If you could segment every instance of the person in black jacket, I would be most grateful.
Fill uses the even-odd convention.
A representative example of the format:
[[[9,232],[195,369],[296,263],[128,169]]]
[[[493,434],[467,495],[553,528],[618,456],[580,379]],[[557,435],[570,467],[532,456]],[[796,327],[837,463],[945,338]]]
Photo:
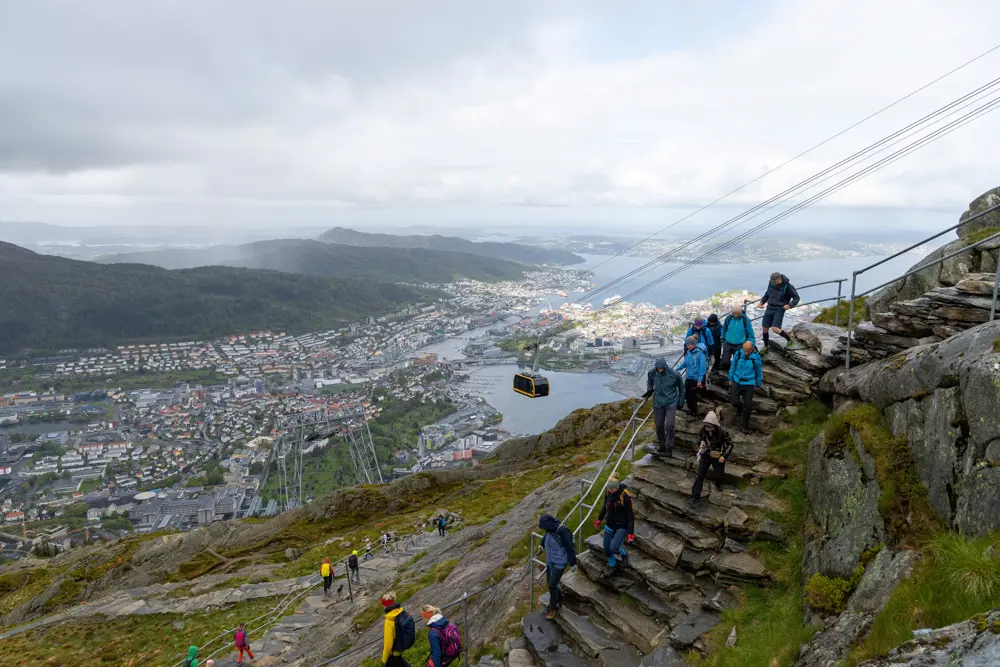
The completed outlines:
[[[766,306],[762,322],[762,331],[765,348],[769,347],[769,332],[775,333],[786,339],[787,345],[791,346],[792,342],[789,336],[782,328],[784,313],[799,304],[800,298],[795,288],[791,285],[787,276],[778,272],[771,273],[768,286],[758,305],[762,308]]]
[[[607,556],[608,565],[614,569],[614,574],[620,573],[620,561],[628,556],[624,544],[631,544],[634,540],[634,515],[632,497],[625,484],[620,482],[618,474],[614,473],[608,479],[604,501],[600,514],[594,525],[599,528],[601,521],[605,521],[604,536],[604,550]]]
[[[711,332],[713,340],[713,345],[709,348],[708,352],[713,361],[711,372],[717,372],[720,367],[720,363],[722,347],[722,339],[721,341],[722,327],[718,314],[712,313],[707,319],[707,327]]]
[[[558,584],[566,568],[576,566],[576,554],[572,532],[552,515],[545,514],[540,517],[539,528],[546,532],[543,541],[546,557],[546,570],[548,586],[550,594],[548,611],[546,617],[551,620],[555,615],[557,609],[561,607],[561,595]]]
[[[699,447],[697,455],[698,470],[696,479],[693,485],[689,502],[694,503],[700,502],[703,483],[710,467],[714,468],[716,477],[715,485],[718,490],[722,490],[722,481],[726,460],[732,452],[733,444],[729,432],[721,425],[715,412],[710,411],[705,417],[699,436]]]

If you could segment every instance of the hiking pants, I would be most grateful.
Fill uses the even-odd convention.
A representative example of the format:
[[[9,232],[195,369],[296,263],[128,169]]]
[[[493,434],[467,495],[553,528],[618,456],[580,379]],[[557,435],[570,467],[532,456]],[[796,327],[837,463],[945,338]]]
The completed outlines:
[[[603,538],[603,542],[604,550],[607,556],[609,566],[614,568],[617,564],[617,558],[626,556],[627,554],[623,545],[624,541],[627,536],[627,532],[625,528],[615,529],[605,526]]]
[[[677,409],[676,404],[672,404],[664,407],[655,407],[653,412],[656,436],[657,446],[660,451],[672,452],[675,440],[675,420]]]
[[[549,611],[556,611],[561,605],[561,595],[559,587],[559,582],[565,571],[566,567],[558,567],[547,563],[546,567],[547,581],[550,594],[549,607]]]
[[[700,391],[697,387],[698,383],[696,380],[690,379],[685,379],[685,401],[692,415],[697,415],[698,396]]]
[[[331,575],[327,575],[323,577],[323,587],[324,593],[328,592],[332,584],[332,573]]]
[[[359,568],[351,568],[350,572],[353,577],[354,577],[356,581],[360,583],[360,572]]]
[[[244,652],[248,655],[251,660],[254,659],[254,654],[251,652],[249,644],[241,647],[237,647],[238,653],[238,664],[242,664],[243,660],[243,656]]]
[[[724,474],[725,462],[720,462],[718,458],[713,458],[706,453],[698,459],[698,471],[696,479],[692,488],[691,497],[695,499],[700,498],[704,480],[708,472],[710,467],[714,468],[717,481],[721,482]]]
[[[712,370],[715,370],[719,368],[721,356],[721,349],[722,343],[717,336],[712,347],[709,351],[713,357],[713,361]]]
[[[445,528],[441,526],[438,527],[439,536],[444,537],[445,537]]]
[[[385,663],[386,667],[411,667],[409,663],[400,655],[393,654],[390,655],[390,656],[387,662]]]
[[[735,408],[739,411],[741,416],[741,425],[743,429],[749,429],[752,406],[752,402],[755,390],[755,385],[748,385],[738,384],[734,382],[730,387],[730,401]]]
[[[732,356],[742,348],[742,344],[736,344],[724,343],[719,367],[723,369],[728,369],[731,365]]]

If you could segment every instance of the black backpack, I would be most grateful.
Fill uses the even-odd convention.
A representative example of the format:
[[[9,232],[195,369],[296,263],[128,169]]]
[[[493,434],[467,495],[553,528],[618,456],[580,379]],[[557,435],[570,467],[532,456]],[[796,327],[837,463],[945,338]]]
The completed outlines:
[[[393,651],[402,653],[412,647],[415,641],[415,626],[413,618],[405,611],[401,611],[395,618],[396,633],[392,649]]]
[[[351,554],[348,559],[348,566],[352,569],[358,569],[358,557],[353,554]]]

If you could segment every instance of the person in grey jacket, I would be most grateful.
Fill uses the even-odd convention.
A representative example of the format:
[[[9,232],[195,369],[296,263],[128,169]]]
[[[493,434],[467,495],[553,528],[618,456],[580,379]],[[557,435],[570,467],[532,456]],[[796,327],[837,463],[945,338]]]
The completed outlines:
[[[654,369],[650,370],[647,377],[647,390],[643,396],[644,400],[653,396],[653,410],[658,452],[665,455],[670,455],[673,449],[675,437],[674,425],[676,413],[684,404],[684,382],[678,373],[671,369],[664,358],[660,357],[656,360]]]
[[[765,348],[769,347],[769,332],[773,332],[787,340],[787,346],[792,344],[791,338],[782,328],[784,313],[799,304],[800,298],[796,289],[791,285],[787,276],[778,272],[771,273],[769,284],[760,301],[759,306],[766,307],[762,322],[762,332]]]
[[[576,566],[576,556],[573,535],[569,528],[560,522],[553,515],[545,514],[539,518],[539,529],[545,531],[543,542],[546,556],[546,570],[548,586],[550,594],[548,611],[546,615],[548,619],[552,620],[561,604],[561,594],[559,590],[559,582],[566,568]]]

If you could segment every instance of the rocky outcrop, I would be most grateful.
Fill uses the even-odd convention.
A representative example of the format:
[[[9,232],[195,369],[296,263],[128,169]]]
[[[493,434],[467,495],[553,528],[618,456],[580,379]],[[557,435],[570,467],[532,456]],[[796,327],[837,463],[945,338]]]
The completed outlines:
[[[885,656],[861,663],[861,667],[990,667],[1000,664],[1000,607],[987,614],[979,615],[967,621],[925,633],[892,650]]]
[[[934,288],[954,286],[969,273],[992,273],[996,270],[999,243],[991,242],[918,272],[911,276],[896,282],[877,292],[868,299],[868,309],[870,313],[890,313],[890,306],[895,303],[916,299]],[[958,228],[958,240],[939,248],[911,267],[910,271],[928,265],[951,253],[969,245],[971,236],[986,229],[1000,228],[1000,211],[994,211]],[[1000,188],[995,188],[976,198],[959,220],[964,221],[1000,203]]]
[[[939,343],[921,345],[887,359],[852,368],[849,372],[839,368],[829,372],[820,383],[820,388],[838,395],[874,404],[883,411],[893,435],[908,439],[922,481],[928,488],[931,505],[945,524],[969,535],[978,535],[1000,528],[1000,412],[996,409],[1000,401],[1000,320],[970,329]]]

